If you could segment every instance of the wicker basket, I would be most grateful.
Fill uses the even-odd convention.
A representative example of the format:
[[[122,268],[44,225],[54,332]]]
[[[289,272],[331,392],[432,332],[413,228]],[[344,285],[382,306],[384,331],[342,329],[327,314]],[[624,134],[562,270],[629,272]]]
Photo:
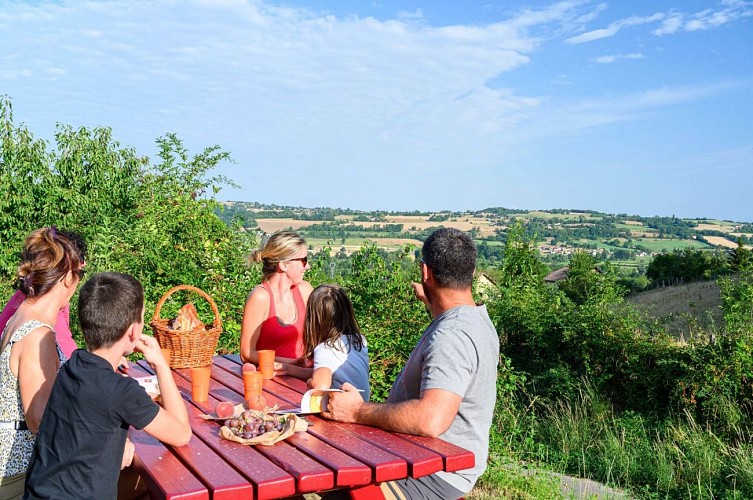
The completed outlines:
[[[179,285],[169,290],[160,300],[157,305],[150,325],[161,348],[171,350],[170,364],[171,368],[186,368],[204,366],[211,364],[222,329],[221,320],[217,306],[210,296],[198,288],[187,285]],[[196,331],[175,330],[168,327],[169,319],[159,319],[161,308],[165,302],[175,291],[186,290],[194,292],[202,296],[210,304],[214,317],[214,323],[210,325],[205,325],[205,329]]]

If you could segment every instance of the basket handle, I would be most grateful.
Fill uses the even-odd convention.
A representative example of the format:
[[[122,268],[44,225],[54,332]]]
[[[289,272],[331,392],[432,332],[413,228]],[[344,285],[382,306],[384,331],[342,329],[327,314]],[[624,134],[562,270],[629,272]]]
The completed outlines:
[[[159,314],[164,303],[173,293],[182,290],[192,291],[202,296],[209,304],[215,317],[214,323],[215,327],[221,327],[222,323],[218,309],[215,303],[211,297],[199,288],[188,285],[178,285],[167,291],[159,301],[156,306],[153,316],[152,321],[159,319]]]

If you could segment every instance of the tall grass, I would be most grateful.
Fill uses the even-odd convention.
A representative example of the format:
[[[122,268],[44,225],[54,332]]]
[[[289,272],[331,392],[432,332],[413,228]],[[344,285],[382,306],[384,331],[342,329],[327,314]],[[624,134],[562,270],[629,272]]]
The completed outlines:
[[[536,404],[535,417],[531,409],[517,410],[523,405],[505,404],[498,406],[493,434],[507,434],[513,438],[503,439],[498,437],[492,441],[497,444],[494,469],[502,468],[503,456],[557,472],[592,479],[630,492],[640,499],[734,499],[753,498],[753,436],[748,412],[731,401],[724,405],[717,405],[721,409],[715,420],[722,423],[715,429],[700,425],[689,412],[661,421],[653,420],[637,413],[628,412],[618,415],[596,392],[590,384],[583,383],[576,397],[547,404]],[[511,429],[511,423],[522,428]]]

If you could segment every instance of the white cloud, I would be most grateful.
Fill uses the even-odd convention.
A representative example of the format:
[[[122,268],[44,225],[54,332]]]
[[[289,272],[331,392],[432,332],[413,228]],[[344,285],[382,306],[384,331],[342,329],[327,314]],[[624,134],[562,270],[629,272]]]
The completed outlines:
[[[62,96],[60,106],[76,101],[77,112],[72,125],[107,125],[118,131],[133,128],[122,141],[130,145],[139,134],[152,138],[173,130],[190,142],[223,144],[229,151],[250,150],[253,157],[264,158],[265,168],[308,168],[314,164],[346,165],[402,171],[407,163],[440,170],[452,167],[472,156],[489,163],[497,156],[504,132],[522,122],[541,104],[538,98],[504,88],[488,88],[486,82],[525,64],[542,41],[527,34],[529,28],[560,23],[573,16],[578,2],[564,2],[489,25],[433,27],[420,22],[421,11],[395,20],[321,15],[305,9],[281,8],[266,3],[227,0],[184,3],[161,1],[133,4],[119,1],[39,3],[32,16],[25,5],[3,10],[10,30],[0,32],[0,45],[11,39],[26,51],[27,73],[3,71],[0,76],[5,81],[33,73],[39,77],[35,84]],[[52,121],[72,122],[65,114],[58,114]],[[35,62],[43,54],[47,63]]]
[[[623,27],[630,26],[635,26],[655,22],[664,18],[664,14],[658,13],[650,16],[633,16],[616,21],[612,23],[606,28],[597,29],[572,37],[566,39],[565,42],[572,44],[578,44],[592,41],[613,36],[617,34]]]
[[[592,62],[607,64],[613,63],[619,60],[626,59],[632,59],[632,60],[644,58],[643,54],[639,53],[633,53],[629,54],[620,54],[599,56],[591,59]]]
[[[637,26],[661,21],[661,26],[652,32],[655,36],[660,36],[674,34],[680,31],[690,31],[709,30],[744,18],[753,16],[753,2],[747,2],[739,0],[728,0],[722,2],[723,8],[717,9],[707,9],[691,14],[683,13],[672,10],[666,13],[658,13],[648,16],[633,16],[621,19],[610,23],[608,27],[591,30],[566,39],[566,43],[575,44],[585,43],[614,36],[625,27]]]
[[[25,69],[0,69],[0,80],[13,80],[20,79],[31,78],[33,74],[31,70]]]
[[[660,36],[672,34],[682,31],[690,32],[711,30],[730,23],[749,17],[753,16],[753,2],[749,2],[738,0],[729,0],[721,2],[724,8],[715,10],[713,9],[707,9],[691,14],[672,12],[664,21],[660,27],[653,32],[655,35]]]
[[[406,11],[402,11],[398,13],[398,18],[401,19],[411,20],[412,19],[421,19],[424,17],[421,9],[416,9],[415,11],[411,12]]]
[[[549,136],[586,130],[610,124],[644,119],[649,115],[668,107],[698,101],[730,89],[750,85],[749,81],[724,81],[708,85],[661,87],[631,94],[621,95],[608,95],[561,104],[553,103],[541,106],[532,114],[521,139],[540,142]]]
[[[668,34],[673,34],[677,32],[682,26],[683,22],[683,14],[673,14],[664,19],[660,28],[659,28],[653,32],[655,35],[660,36]]]
[[[594,30],[566,39],[565,42],[572,44],[579,44],[613,36],[619,31],[619,26],[615,25],[609,25],[611,27]]]

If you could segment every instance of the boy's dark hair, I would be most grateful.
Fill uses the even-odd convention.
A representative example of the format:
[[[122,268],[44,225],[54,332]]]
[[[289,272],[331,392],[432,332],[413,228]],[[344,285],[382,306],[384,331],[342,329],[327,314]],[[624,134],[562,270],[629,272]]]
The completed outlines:
[[[432,271],[435,279],[441,287],[453,289],[465,289],[472,286],[475,269],[477,251],[474,243],[468,234],[454,228],[442,228],[431,233],[424,243],[422,250],[423,261]]]
[[[123,337],[130,325],[142,321],[142,312],[144,305],[144,291],[139,281],[129,275],[111,272],[104,272],[92,276],[83,286],[79,293],[78,314],[81,327],[87,347],[91,350],[110,347]]]

